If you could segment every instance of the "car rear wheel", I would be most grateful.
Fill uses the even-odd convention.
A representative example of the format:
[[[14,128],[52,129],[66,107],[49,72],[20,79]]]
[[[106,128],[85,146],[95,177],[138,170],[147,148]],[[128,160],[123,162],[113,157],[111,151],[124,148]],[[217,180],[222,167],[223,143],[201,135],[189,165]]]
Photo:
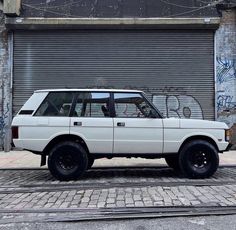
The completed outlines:
[[[64,181],[79,179],[80,175],[81,177],[87,168],[88,163],[88,159],[87,154],[83,147],[78,143],[68,141],[57,144],[54,148],[53,148],[49,154],[48,161],[48,167],[51,173],[56,179]]]
[[[213,175],[216,171],[219,165],[219,158],[218,153],[215,147],[210,143],[206,141],[202,140],[195,140],[188,143],[184,146],[180,152],[179,159],[179,163],[181,171],[189,178],[207,178]]]
[[[88,156],[88,162],[87,169],[91,169],[92,165],[93,165],[95,160],[94,157],[90,156]]]
[[[178,171],[180,169],[179,162],[179,156],[177,155],[173,155],[175,156],[169,156],[165,157],[165,160],[168,166],[176,171]]]

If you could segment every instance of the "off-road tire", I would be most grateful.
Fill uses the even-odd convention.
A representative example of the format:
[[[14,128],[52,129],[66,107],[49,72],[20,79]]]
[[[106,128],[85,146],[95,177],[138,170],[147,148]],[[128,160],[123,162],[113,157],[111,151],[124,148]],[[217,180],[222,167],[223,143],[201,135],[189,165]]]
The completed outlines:
[[[178,171],[180,170],[179,161],[179,156],[177,155],[172,155],[174,156],[169,156],[165,157],[165,160],[168,166],[173,169],[173,170]]]
[[[78,143],[77,143],[70,141],[67,141],[59,143],[50,151],[48,159],[48,167],[52,175],[57,179],[62,181],[75,180],[82,176],[86,169],[87,169],[88,161],[87,153],[82,146]]]
[[[94,157],[90,156],[88,156],[88,162],[87,169],[91,169],[92,165],[93,165],[95,160]]]
[[[205,178],[211,177],[216,171],[219,165],[219,158],[218,153],[215,147],[210,143],[206,141],[202,140],[196,140],[189,142],[184,146],[180,152],[179,157],[179,162],[180,168],[184,175],[190,178],[196,179]]]

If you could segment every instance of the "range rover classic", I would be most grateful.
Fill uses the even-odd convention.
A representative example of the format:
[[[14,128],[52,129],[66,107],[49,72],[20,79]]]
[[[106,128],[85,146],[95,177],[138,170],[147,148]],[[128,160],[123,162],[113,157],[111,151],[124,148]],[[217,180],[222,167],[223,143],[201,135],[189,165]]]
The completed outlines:
[[[52,175],[59,180],[73,180],[79,178],[85,171],[91,167],[96,159],[101,158],[123,157],[164,158],[169,166],[175,170],[180,170],[187,178],[206,178],[212,176],[217,170],[219,163],[218,153],[229,150],[230,131],[225,123],[212,121],[189,119],[165,118],[146,97],[142,91],[134,90],[94,89],[56,89],[52,90],[36,90],[14,118],[12,124],[12,136],[14,146],[41,155],[41,165],[45,165],[48,159],[48,167]]]

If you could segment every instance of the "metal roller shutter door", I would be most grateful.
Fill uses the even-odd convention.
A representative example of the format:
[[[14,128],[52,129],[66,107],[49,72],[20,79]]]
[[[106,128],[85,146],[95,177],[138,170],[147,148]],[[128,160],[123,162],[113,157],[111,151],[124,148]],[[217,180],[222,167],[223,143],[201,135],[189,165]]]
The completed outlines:
[[[13,113],[17,112],[34,90],[49,88],[77,88],[101,86],[106,86],[118,88],[130,87],[144,90],[165,115],[196,118],[214,119],[214,31],[208,30],[71,30],[63,30],[51,31],[18,31],[14,33],[13,106]]]

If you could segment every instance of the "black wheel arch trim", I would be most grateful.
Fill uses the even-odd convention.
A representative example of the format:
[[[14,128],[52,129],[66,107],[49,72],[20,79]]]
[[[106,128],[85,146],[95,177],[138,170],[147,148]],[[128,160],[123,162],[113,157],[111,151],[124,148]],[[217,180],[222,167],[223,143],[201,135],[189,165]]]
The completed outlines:
[[[206,141],[210,143],[214,146],[218,153],[219,152],[220,152],[218,147],[216,143],[211,137],[202,135],[195,135],[197,136],[192,136],[185,139],[183,143],[181,145],[179,149],[178,153],[180,153],[183,147],[188,143],[192,141],[198,140],[202,140]]]
[[[90,154],[89,149],[86,143],[83,138],[80,137],[80,136],[72,134],[61,134],[63,135],[59,135],[55,137],[47,144],[42,153],[44,154],[42,155],[48,155],[50,150],[54,147],[57,143],[67,141],[73,141],[81,144],[89,155],[89,152]]]

